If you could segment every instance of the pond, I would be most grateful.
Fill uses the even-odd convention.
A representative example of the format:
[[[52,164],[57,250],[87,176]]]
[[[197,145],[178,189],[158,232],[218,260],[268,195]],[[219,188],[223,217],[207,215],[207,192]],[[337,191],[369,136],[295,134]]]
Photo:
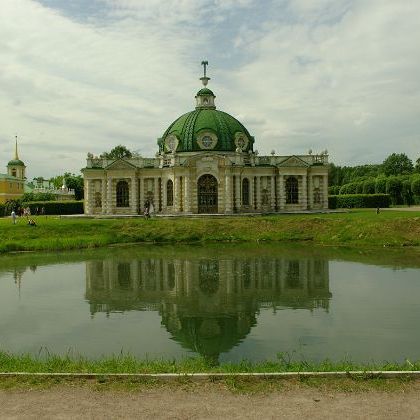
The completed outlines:
[[[337,361],[346,358],[356,362],[418,360],[420,356],[420,252],[416,251],[360,251],[301,246],[217,244],[202,246],[142,246],[120,247],[75,252],[9,255],[0,257],[0,349],[16,353],[81,355],[92,358],[124,352],[143,358],[181,358],[187,356],[202,355],[215,361],[229,361],[275,359],[279,353],[287,358],[320,361],[327,358]]]

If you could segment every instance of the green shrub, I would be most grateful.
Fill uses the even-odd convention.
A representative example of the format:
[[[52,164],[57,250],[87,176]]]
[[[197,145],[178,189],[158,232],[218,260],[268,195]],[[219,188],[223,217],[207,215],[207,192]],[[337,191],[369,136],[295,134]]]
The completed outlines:
[[[414,201],[413,198],[414,198],[413,195],[411,188],[411,184],[410,180],[407,179],[402,182],[402,197],[404,204],[408,205],[412,205]]]
[[[354,183],[348,183],[344,185],[340,188],[339,194],[355,194],[356,192],[357,187],[358,183]]]
[[[4,204],[0,204],[0,217],[7,215],[5,213],[5,206]]]
[[[375,182],[375,193],[378,194],[385,194],[386,192],[386,186],[387,178],[385,177],[378,177]]]
[[[366,181],[358,181],[360,182],[356,182],[356,191],[355,189],[356,194],[361,194],[363,193],[364,183]]]
[[[365,194],[374,194],[375,192],[375,180],[371,179],[370,179],[363,182],[363,186],[362,193]]]
[[[19,200],[23,203],[30,202],[51,201],[56,200],[57,196],[51,193],[34,193],[30,192],[32,193],[25,193]]]
[[[337,207],[337,199],[338,195],[329,195],[328,198],[328,208],[331,209],[336,209]]]
[[[397,177],[388,177],[386,183],[386,193],[390,195],[391,203],[394,205],[403,203],[402,194],[402,180]]]
[[[412,180],[411,187],[412,193],[415,195],[420,196],[420,177],[417,177]]]
[[[345,195],[342,194],[334,196],[329,196],[329,208],[333,209],[336,208],[376,208],[378,207],[385,208],[389,207],[390,203],[390,196],[386,194],[349,194]]]
[[[84,214],[83,201],[39,201],[37,202],[24,203],[24,207],[29,207],[31,211],[31,214],[36,214],[36,209],[38,209],[38,214],[40,214],[43,207],[46,215],[56,215],[79,214]]]
[[[328,193],[331,195],[338,195],[340,190],[340,186],[335,185],[337,186],[332,186],[328,187]]]

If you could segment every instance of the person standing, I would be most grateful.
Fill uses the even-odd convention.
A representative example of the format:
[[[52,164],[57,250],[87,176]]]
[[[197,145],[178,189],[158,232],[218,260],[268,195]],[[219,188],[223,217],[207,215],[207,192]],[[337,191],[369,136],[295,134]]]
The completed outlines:
[[[12,217],[13,224],[16,224],[16,214],[15,210],[12,210],[11,215],[11,219]]]

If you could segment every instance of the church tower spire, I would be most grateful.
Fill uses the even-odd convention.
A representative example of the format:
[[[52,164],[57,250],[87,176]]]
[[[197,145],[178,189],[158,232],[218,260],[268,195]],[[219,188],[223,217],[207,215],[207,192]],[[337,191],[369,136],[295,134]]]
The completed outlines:
[[[17,135],[15,135],[15,153],[14,160],[17,160],[15,161],[19,160],[18,151],[18,146]]]
[[[16,178],[21,179],[25,179],[25,172],[26,167],[24,163],[24,162],[19,159],[18,148],[18,142],[17,135],[15,135],[15,142],[14,159],[10,161],[9,162],[7,166],[8,172],[8,174]]]

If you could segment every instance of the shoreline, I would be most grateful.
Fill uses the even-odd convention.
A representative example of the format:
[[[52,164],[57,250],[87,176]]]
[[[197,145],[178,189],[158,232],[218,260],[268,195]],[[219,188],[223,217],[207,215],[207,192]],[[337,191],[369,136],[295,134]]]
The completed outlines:
[[[320,214],[292,214],[212,218],[154,218],[146,220],[140,218],[114,219],[66,218],[36,216],[37,227],[27,226],[25,222],[13,225],[9,219],[0,219],[0,255],[15,252],[44,251],[60,251],[132,244],[186,244],[229,243],[304,243],[319,246],[342,246],[362,248],[420,248],[420,212],[395,211],[382,212],[378,215],[371,210],[355,210],[357,211]]]

